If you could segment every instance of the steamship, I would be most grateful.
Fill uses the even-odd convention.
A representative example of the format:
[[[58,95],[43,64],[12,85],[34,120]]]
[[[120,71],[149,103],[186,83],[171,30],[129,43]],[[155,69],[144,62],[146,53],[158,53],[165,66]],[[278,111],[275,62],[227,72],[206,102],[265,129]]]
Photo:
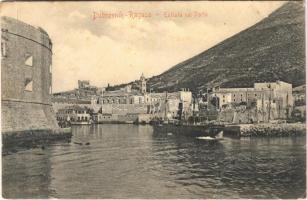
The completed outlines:
[[[223,133],[224,125],[206,122],[196,123],[190,122],[186,119],[182,119],[183,103],[179,103],[178,113],[177,115],[177,119],[173,120],[168,120],[167,117],[167,106],[165,107],[164,120],[155,120],[151,121],[151,125],[153,126],[154,133],[159,134],[166,134],[187,136],[196,137],[207,137],[211,139],[220,139],[223,137]],[[195,117],[194,114],[194,110],[193,113],[192,119],[196,118]],[[167,98],[166,97],[165,104],[165,105],[167,105]]]

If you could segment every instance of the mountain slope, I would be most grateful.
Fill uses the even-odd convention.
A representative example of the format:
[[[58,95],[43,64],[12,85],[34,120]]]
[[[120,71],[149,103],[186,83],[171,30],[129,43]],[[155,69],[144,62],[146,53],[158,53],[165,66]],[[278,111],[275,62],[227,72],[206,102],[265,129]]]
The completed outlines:
[[[149,87],[156,91],[166,90],[171,91],[177,90],[181,88],[189,88],[193,91],[197,91],[215,85],[220,85],[223,87],[248,87],[252,86],[254,82],[282,80],[291,83],[295,86],[300,85],[305,83],[305,67],[304,8],[301,2],[289,2],[282,6],[260,22],[249,28],[227,39],[213,47],[183,62],[178,64],[160,75],[150,78],[148,82]]]

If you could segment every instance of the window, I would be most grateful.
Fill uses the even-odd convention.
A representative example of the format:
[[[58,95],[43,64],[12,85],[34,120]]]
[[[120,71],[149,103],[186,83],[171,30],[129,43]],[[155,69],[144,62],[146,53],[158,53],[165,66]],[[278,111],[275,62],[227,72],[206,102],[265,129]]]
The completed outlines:
[[[33,66],[33,56],[27,56],[25,63],[25,65],[29,66]]]
[[[25,81],[25,89],[23,90],[28,91],[32,92],[33,90],[33,80],[29,78],[28,77]]]
[[[52,65],[50,64],[49,68],[49,72],[52,73]]]

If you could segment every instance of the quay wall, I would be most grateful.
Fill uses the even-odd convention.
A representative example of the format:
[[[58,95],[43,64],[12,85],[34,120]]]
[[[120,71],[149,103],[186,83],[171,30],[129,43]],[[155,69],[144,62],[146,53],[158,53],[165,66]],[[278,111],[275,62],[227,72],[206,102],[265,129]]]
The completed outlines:
[[[58,125],[56,120],[51,101],[52,86],[52,43],[47,33],[41,28],[34,27],[25,23],[9,17],[1,17],[1,78],[1,111],[2,131],[3,142],[12,141],[19,139],[24,140],[34,131],[41,130],[37,132],[45,136],[52,134],[59,133],[61,130]],[[29,137],[33,139],[36,137]]]
[[[280,137],[299,136],[305,136],[306,134],[306,124],[304,123],[283,123],[279,124],[269,123],[260,123],[258,124],[246,124],[232,125],[226,126],[224,130],[224,135],[226,136],[239,137]]]

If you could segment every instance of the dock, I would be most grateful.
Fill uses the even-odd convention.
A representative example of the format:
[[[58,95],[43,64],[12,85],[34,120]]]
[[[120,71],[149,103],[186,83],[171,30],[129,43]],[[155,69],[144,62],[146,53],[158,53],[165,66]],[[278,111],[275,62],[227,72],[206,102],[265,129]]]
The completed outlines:
[[[306,134],[306,124],[304,123],[283,123],[279,124],[265,123],[260,123],[258,124],[242,124],[230,125],[226,125],[224,129],[224,136],[237,138],[244,137],[280,137],[299,136],[305,136]]]

